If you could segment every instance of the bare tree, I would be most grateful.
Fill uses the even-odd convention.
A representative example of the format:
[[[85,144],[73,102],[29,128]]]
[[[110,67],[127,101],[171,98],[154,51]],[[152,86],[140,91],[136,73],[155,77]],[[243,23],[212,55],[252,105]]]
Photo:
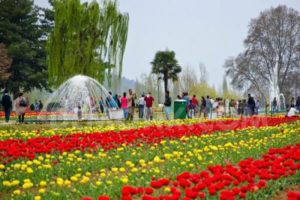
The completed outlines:
[[[198,83],[198,82],[195,70],[191,67],[190,66],[186,66],[183,70],[180,75],[180,82],[179,80],[180,86],[180,90],[183,92],[187,92]]]
[[[237,88],[248,90],[254,89],[258,91],[262,94],[265,94],[272,86],[282,92],[286,94],[290,93],[290,88],[285,86],[292,85],[295,80],[290,77],[300,72],[300,55],[299,51],[300,43],[300,18],[299,14],[296,10],[282,6],[278,6],[278,7],[267,10],[261,13],[258,18],[252,20],[250,26],[246,40],[244,41],[245,45],[245,51],[241,53],[235,58],[230,58],[225,62],[226,74],[232,79],[231,83]]]

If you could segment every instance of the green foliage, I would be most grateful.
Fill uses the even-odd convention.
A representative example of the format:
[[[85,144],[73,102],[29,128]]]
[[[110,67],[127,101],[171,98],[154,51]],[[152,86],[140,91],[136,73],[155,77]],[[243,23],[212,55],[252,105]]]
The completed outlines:
[[[49,38],[47,47],[48,55],[49,84],[54,86],[58,86],[67,79],[77,74],[83,74],[94,78],[103,83],[106,77],[110,82],[113,71],[121,78],[123,56],[125,49],[127,38],[129,16],[118,12],[116,2],[108,1],[104,1],[101,7],[96,1],[81,4],[79,0],[54,0],[54,20],[55,22],[54,29]]]
[[[178,78],[178,74],[182,71],[181,66],[179,66],[178,62],[175,57],[175,53],[176,52],[167,50],[165,51],[158,51],[155,56],[154,60],[151,62],[152,66],[152,73],[160,76],[161,75],[163,76],[164,86],[165,91],[168,90],[168,80],[171,79],[172,81],[176,81]]]
[[[198,96],[198,97],[202,96],[206,97],[208,95],[211,97],[215,98],[218,97],[218,93],[217,92],[214,88],[210,86],[206,83],[205,82],[201,82],[199,83],[198,83],[194,85],[190,88],[189,94],[193,95],[194,94]]]
[[[41,25],[39,15],[44,13],[39,7],[35,7],[32,0],[0,0],[0,41],[4,43],[7,49],[8,56],[13,60],[9,71],[11,75],[9,79],[1,86],[6,87],[16,95],[21,89],[25,92],[32,90],[34,88],[40,89],[47,88],[47,73],[45,60],[46,56],[45,51],[45,43],[47,32],[45,28],[46,24]]]

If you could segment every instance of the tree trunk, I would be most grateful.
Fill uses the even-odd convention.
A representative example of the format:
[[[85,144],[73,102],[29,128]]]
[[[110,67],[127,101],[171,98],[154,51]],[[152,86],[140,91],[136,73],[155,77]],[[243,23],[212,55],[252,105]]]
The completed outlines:
[[[168,89],[168,77],[166,76],[165,75],[163,81],[164,79],[164,88],[165,94]]]

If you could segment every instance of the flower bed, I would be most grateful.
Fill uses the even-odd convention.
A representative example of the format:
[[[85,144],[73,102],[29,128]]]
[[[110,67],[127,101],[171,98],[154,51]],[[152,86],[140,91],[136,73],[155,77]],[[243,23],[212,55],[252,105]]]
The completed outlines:
[[[284,118],[250,118],[239,120],[210,121],[187,125],[161,125],[117,131],[110,131],[98,133],[75,133],[46,137],[39,137],[24,140],[20,139],[4,140],[1,147],[2,153],[1,157],[5,164],[0,165],[0,189],[3,199],[98,199],[122,199],[158,199],[176,199],[181,198],[193,199],[196,193],[198,198],[203,197],[216,199],[234,196],[240,198],[261,199],[261,193],[269,188],[269,182],[274,182],[297,175],[299,167],[298,154],[300,155],[300,131],[298,118]],[[3,144],[8,144],[15,148],[9,156],[7,151],[11,150]],[[269,194],[263,194],[263,198],[271,196]],[[28,152],[32,153],[33,157],[27,156]]]
[[[84,151],[88,150],[92,151],[96,151],[100,148],[107,150],[118,147],[123,144],[128,145],[137,144],[141,142],[148,144],[157,143],[166,138],[171,139],[194,135],[198,136],[211,133],[218,131],[222,131],[235,130],[252,127],[273,126],[285,122],[297,120],[299,118],[284,118],[257,117],[253,118],[245,118],[241,120],[208,121],[203,123],[187,125],[169,126],[151,126],[144,128],[124,130],[118,132],[114,131],[104,132],[101,135],[98,131],[90,134],[78,133],[70,134],[66,136],[38,137],[24,141],[21,139],[11,139],[3,141],[0,141],[0,161],[5,162],[10,162],[15,159],[22,158],[28,158],[31,160],[35,159],[36,154],[56,152],[67,152],[75,150],[79,150]]]

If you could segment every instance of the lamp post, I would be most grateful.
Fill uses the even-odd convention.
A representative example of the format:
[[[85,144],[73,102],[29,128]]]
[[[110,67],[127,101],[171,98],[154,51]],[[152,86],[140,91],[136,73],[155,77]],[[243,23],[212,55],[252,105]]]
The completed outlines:
[[[158,75],[157,79],[158,91],[157,97],[158,99],[158,104],[160,104],[160,80],[162,79],[161,75]]]

